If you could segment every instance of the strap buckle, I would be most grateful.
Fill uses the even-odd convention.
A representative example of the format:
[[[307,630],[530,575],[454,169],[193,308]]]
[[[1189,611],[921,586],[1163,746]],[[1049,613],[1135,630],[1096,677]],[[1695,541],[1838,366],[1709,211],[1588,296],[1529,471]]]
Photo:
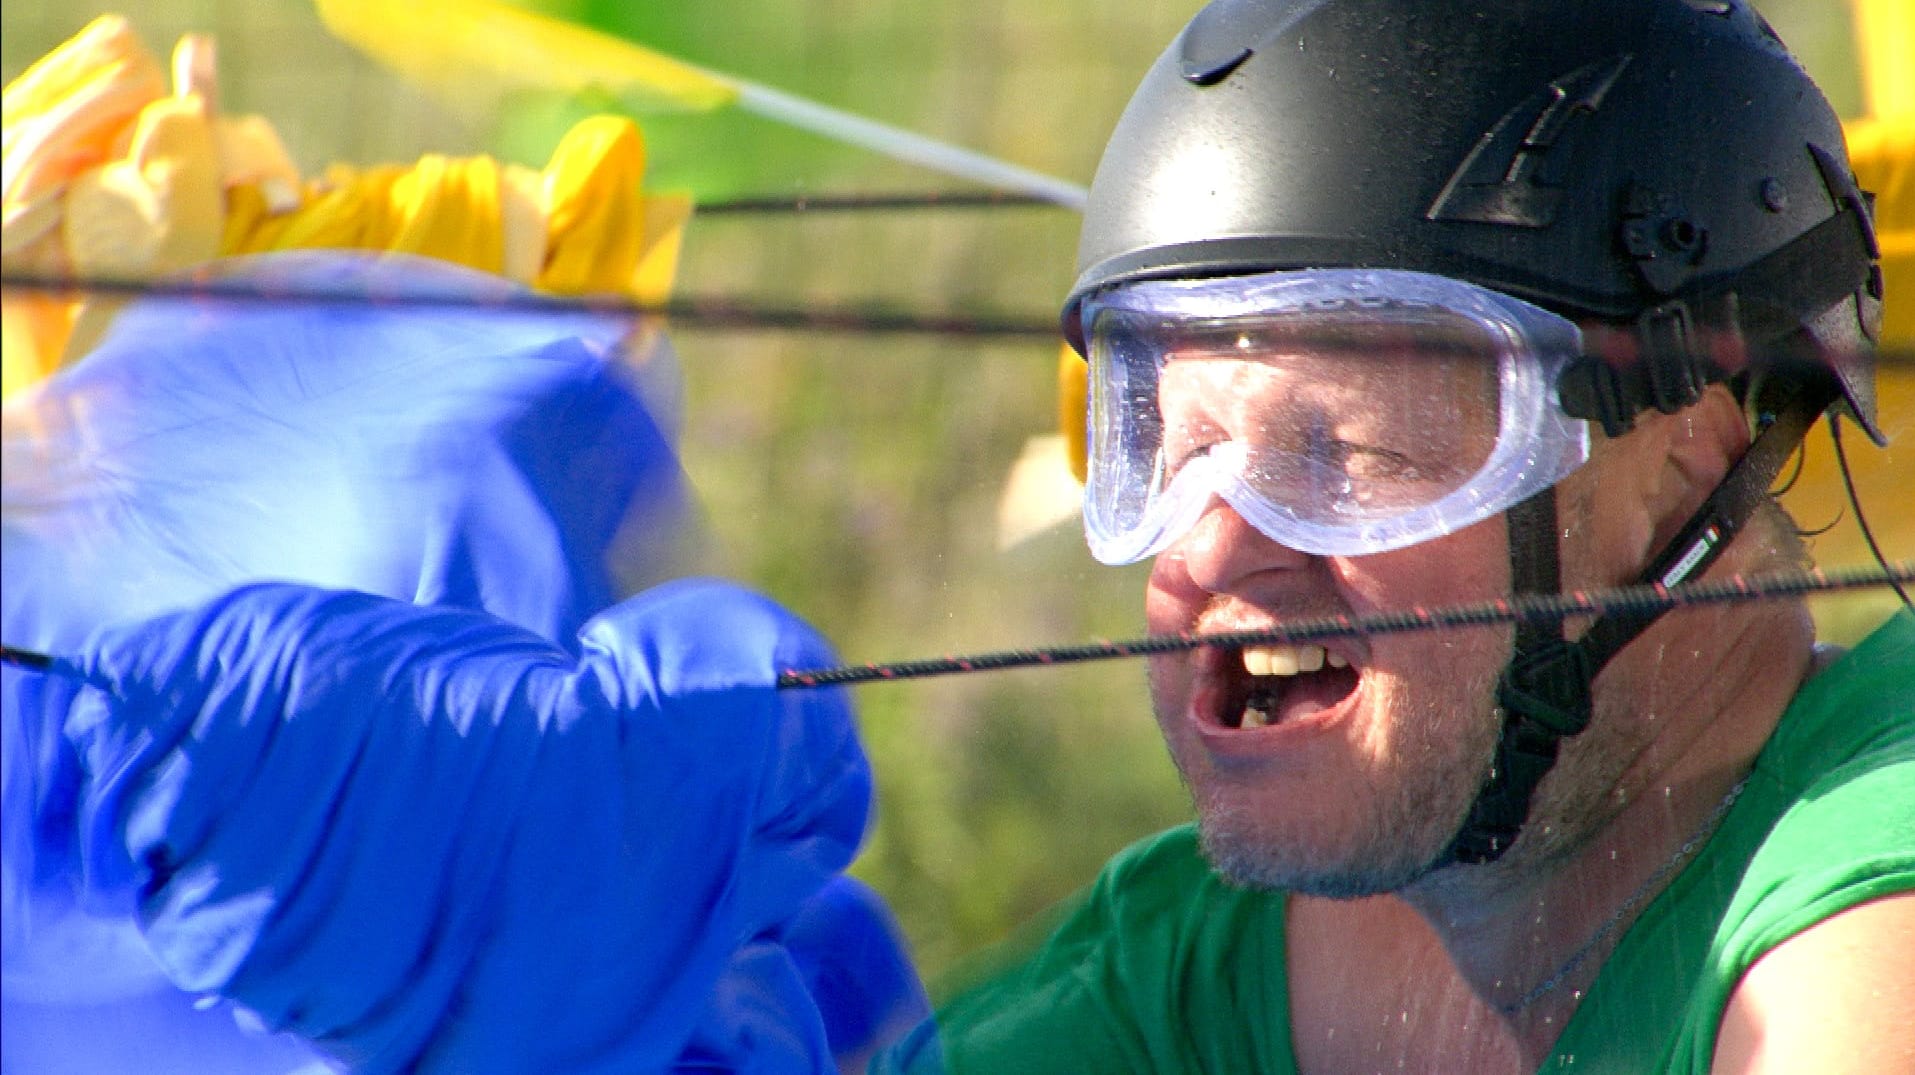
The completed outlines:
[[[1699,339],[1696,333],[1694,316],[1686,301],[1677,300],[1648,308],[1637,318],[1636,329],[1640,342],[1642,358],[1648,374],[1647,402],[1666,414],[1673,414],[1695,403],[1700,399],[1707,382],[1697,347]]]
[[[1498,701],[1514,725],[1531,724],[1534,728],[1521,730],[1510,745],[1531,754],[1541,750],[1539,739],[1557,739],[1577,735],[1589,725],[1592,713],[1590,687],[1595,673],[1588,654],[1577,644],[1558,639],[1544,642],[1514,658],[1498,682]],[[1553,745],[1548,751],[1553,758]]]
[[[1505,714],[1490,775],[1448,852],[1453,861],[1478,865],[1495,860],[1511,845],[1527,820],[1534,792],[1554,763],[1563,739],[1584,731],[1591,719],[1590,685],[1594,672],[1588,655],[1575,644],[1553,639],[1519,655],[1505,670],[1498,684],[1498,700]]]

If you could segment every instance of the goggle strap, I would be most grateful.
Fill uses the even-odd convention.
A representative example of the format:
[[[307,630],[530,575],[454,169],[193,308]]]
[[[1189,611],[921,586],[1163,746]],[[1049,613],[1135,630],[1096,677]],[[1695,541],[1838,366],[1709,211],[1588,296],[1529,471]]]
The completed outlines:
[[[1607,435],[1618,437],[1632,429],[1636,415],[1651,408],[1672,414],[1696,402],[1708,384],[1726,380],[1746,363],[1738,323],[1738,300],[1736,294],[1721,294],[1704,299],[1672,300],[1647,309],[1637,317],[1632,332],[1590,338],[1605,339],[1624,349],[1623,355],[1586,354],[1575,359],[1558,378],[1558,398],[1566,415],[1600,422]]]
[[[1744,340],[1773,352],[1790,333],[1842,300],[1862,291],[1880,299],[1882,286],[1869,200],[1830,156],[1810,146],[1837,208],[1828,218],[1752,264],[1732,274],[1705,280],[1685,293],[1654,306],[1638,317],[1633,335],[1637,353],[1623,356],[1582,355],[1560,377],[1557,391],[1566,414],[1600,422],[1608,436],[1619,436],[1632,426],[1635,415],[1653,407],[1670,414],[1694,402],[1704,385],[1737,374],[1747,361]],[[1873,414],[1853,400],[1859,423],[1880,441]],[[1793,356],[1764,354],[1763,361]]]

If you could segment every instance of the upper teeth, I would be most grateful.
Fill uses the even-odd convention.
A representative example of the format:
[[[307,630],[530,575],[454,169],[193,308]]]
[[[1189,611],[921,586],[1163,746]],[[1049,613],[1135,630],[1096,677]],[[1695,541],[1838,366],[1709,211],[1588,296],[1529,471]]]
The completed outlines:
[[[1319,671],[1326,663],[1333,668],[1346,668],[1349,662],[1339,654],[1326,651],[1323,647],[1315,645],[1262,645],[1244,647],[1242,653],[1244,670],[1252,675],[1294,676],[1300,673]]]

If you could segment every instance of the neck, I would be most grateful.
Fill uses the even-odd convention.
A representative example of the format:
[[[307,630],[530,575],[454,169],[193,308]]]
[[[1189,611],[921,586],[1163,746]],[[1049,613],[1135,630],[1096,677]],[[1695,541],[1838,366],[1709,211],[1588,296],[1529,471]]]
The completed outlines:
[[[1541,788],[1528,826],[1507,855],[1494,865],[1448,867],[1403,893],[1472,992],[1540,1062],[1629,925],[1705,842],[1808,669],[1814,632],[1799,604],[1701,610],[1667,616],[1618,655],[1597,681],[1595,720],[1583,735],[1565,745],[1558,764]]]

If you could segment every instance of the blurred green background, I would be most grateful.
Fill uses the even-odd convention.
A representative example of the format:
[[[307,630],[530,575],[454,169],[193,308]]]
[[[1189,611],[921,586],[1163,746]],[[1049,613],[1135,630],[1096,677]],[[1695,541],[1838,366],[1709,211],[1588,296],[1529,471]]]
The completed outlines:
[[[763,588],[817,624],[848,659],[877,660],[1135,635],[1144,570],[1096,566],[1070,523],[1004,550],[996,540],[998,499],[1026,439],[1053,431],[1055,345],[896,336],[680,330],[673,333],[684,371],[684,458],[701,496],[703,536],[695,563]],[[1141,666],[1124,662],[870,686],[856,693],[879,784],[878,823],[855,871],[891,899],[928,978],[1085,882],[1113,850],[1188,813],[1146,707]],[[1134,81],[1199,4],[1196,0],[658,0],[550,0],[545,9],[596,19],[670,53],[1084,184]],[[507,117],[451,113],[327,37],[305,0],[151,0],[98,8],[48,0],[7,0],[0,49],[7,78],[106,10],[127,14],[161,56],[184,31],[218,35],[224,110],[267,115],[306,171],[332,161],[410,160],[425,152],[493,152],[536,166],[556,140],[569,109],[531,101]],[[1052,316],[1073,274],[1076,216],[1053,207],[693,217],[679,274],[680,293],[746,296],[774,304],[864,304],[929,312]],[[955,189],[956,182],[736,114],[646,120],[655,187],[690,187],[704,196]],[[1770,0],[1761,4],[1846,114],[1859,105],[1845,6],[1830,0]]]

